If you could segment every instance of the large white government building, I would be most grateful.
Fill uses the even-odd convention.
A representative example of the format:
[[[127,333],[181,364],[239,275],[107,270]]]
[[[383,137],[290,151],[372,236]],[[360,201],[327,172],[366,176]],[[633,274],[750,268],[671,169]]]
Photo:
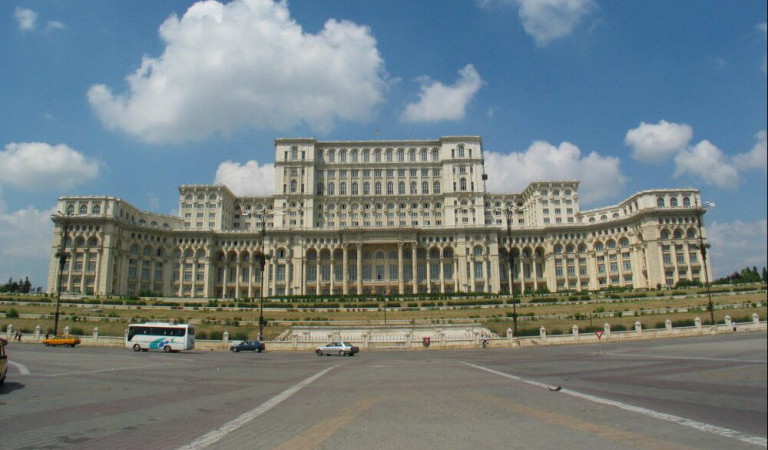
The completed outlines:
[[[579,209],[578,181],[532,182],[520,193],[487,193],[482,138],[475,136],[453,136],[430,140],[325,142],[307,138],[275,140],[275,195],[237,197],[225,185],[183,185],[179,187],[179,217],[139,210],[124,200],[108,196],[71,196],[59,198],[51,252],[47,291],[64,293],[127,296],[151,293],[164,297],[255,298],[263,296],[443,293],[467,292],[518,293],[596,290],[611,287],[653,288],[675,284],[680,280],[705,281],[700,249],[702,228],[697,220],[704,213],[698,189],[656,189],[636,193],[618,204],[585,211]]]

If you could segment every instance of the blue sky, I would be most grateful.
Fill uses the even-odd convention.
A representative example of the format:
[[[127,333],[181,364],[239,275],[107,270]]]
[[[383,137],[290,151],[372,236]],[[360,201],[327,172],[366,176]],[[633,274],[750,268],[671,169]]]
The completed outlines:
[[[700,188],[704,199],[718,204],[707,216],[715,275],[721,277],[745,266],[766,266],[766,1],[674,0],[633,2],[600,0],[300,1],[237,0],[229,2],[155,1],[1,0],[0,5],[0,280],[29,276],[34,285],[45,285],[52,236],[50,217],[58,197],[66,195],[110,195],[120,197],[144,210],[175,214],[179,184],[225,183],[238,194],[271,194],[275,137],[314,137],[320,140],[433,139],[447,135],[482,135],[491,192],[518,192],[533,180],[579,179],[583,210],[617,203],[638,191],[656,188]]]

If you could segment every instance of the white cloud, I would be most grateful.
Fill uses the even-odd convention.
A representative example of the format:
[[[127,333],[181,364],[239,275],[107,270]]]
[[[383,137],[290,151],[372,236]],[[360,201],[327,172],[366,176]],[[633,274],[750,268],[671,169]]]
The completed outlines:
[[[733,158],[734,165],[739,169],[742,170],[758,169],[764,172],[768,171],[768,150],[766,130],[760,130],[755,136],[756,142],[754,146],[749,152],[737,154]]]
[[[37,18],[37,13],[32,10],[23,8],[17,7],[14,13],[14,17],[17,23],[18,29],[24,31],[29,31],[35,29]]]
[[[595,152],[583,157],[577,146],[565,141],[557,147],[547,142],[537,140],[525,152],[505,154],[485,151],[485,170],[489,177],[487,186],[490,192],[521,192],[531,181],[564,180],[581,180],[579,191],[581,202],[586,205],[594,204],[600,201],[613,199],[624,189],[627,179],[621,172],[619,159],[614,157],[604,157]]]
[[[648,124],[642,121],[638,127],[627,132],[625,138],[625,144],[633,148],[632,157],[637,160],[644,162],[659,162],[665,160],[686,147],[692,138],[693,134],[692,128],[686,124],[672,123],[662,120],[657,124]]]
[[[66,25],[61,22],[57,21],[49,21],[46,26],[46,29],[52,30],[61,29],[65,29]]]
[[[225,5],[215,1],[197,2],[180,18],[171,15],[160,27],[160,35],[166,47],[160,58],[144,57],[138,70],[127,77],[129,92],[115,95],[106,85],[93,85],[88,92],[88,100],[104,126],[149,142],[177,142],[203,139],[215,133],[227,134],[242,128],[270,129],[285,131],[304,124],[319,132],[330,131],[336,120],[365,121],[372,116],[375,107],[383,101],[383,92],[386,88],[384,64],[369,28],[346,21],[328,20],[318,34],[308,34],[291,17],[286,3],[267,0],[235,0]]]
[[[29,276],[33,286],[45,286],[47,277],[47,269],[50,256],[53,226],[50,217],[56,207],[45,210],[38,210],[32,207],[10,212],[6,211],[4,203],[0,197],[0,282],[5,283],[10,277],[17,279]]]
[[[66,189],[94,178],[98,175],[99,171],[98,163],[64,144],[52,145],[45,143],[11,143],[6,145],[5,151],[0,151],[0,184],[14,186],[25,190]]]
[[[739,180],[739,174],[737,170],[733,165],[729,164],[728,160],[721,150],[705,139],[694,146],[682,151],[675,156],[675,176],[679,176],[690,175],[696,177],[705,183],[725,188],[735,188]]]
[[[764,219],[752,222],[736,221],[723,223],[713,222],[706,226],[711,248],[707,258],[711,258],[712,270],[715,278],[720,278],[747,267],[755,266],[760,270],[767,265],[768,243],[767,238],[768,234],[767,221]]]
[[[466,112],[466,107],[469,102],[484,83],[474,66],[470,64],[459,71],[459,78],[453,86],[447,86],[438,81],[433,81],[427,78],[422,78],[421,91],[418,102],[408,104],[400,119],[406,122],[432,122],[464,119]]]
[[[222,162],[217,169],[214,182],[224,184],[234,193],[239,196],[251,196],[270,195],[274,194],[275,170],[273,164],[265,164],[260,166],[258,162],[251,160],[243,165],[230,161]]]
[[[480,6],[487,6],[493,4],[515,5],[520,7],[518,13],[526,32],[533,37],[538,46],[545,46],[552,40],[569,35],[582,19],[591,13],[597,6],[594,0],[479,0]]]

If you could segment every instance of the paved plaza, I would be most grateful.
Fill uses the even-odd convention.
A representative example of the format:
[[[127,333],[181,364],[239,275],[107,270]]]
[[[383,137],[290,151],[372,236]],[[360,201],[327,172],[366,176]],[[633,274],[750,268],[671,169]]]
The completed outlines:
[[[402,352],[365,351],[352,358],[318,357],[310,352],[293,353],[267,352],[261,354],[199,351],[174,354],[134,352],[115,348],[47,348],[38,344],[10,343],[7,347],[11,363],[6,384],[0,390],[0,446],[4,449],[65,448],[89,449],[272,448],[290,449],[501,448],[593,448],[766,448],[766,333],[751,333],[596,345]]]

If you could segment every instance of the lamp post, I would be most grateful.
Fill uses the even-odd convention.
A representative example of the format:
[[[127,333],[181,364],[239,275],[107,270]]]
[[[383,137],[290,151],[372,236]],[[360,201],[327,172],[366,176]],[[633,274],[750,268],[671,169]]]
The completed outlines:
[[[702,262],[705,280],[705,286],[708,297],[708,303],[707,308],[710,313],[710,317],[712,325],[715,325],[714,312],[714,305],[712,299],[707,266],[707,252],[706,248],[708,244],[705,244],[702,233],[702,219],[707,209],[714,208],[716,205],[712,202],[706,202],[702,205],[693,207],[692,210],[696,214],[699,242],[699,247],[702,258]]]
[[[61,220],[61,225],[62,233],[59,248],[55,255],[58,260],[58,278],[56,282],[56,303],[54,319],[54,336],[58,335],[58,327],[60,312],[61,283],[63,274],[63,270],[69,255],[65,250],[67,235],[67,219],[73,216],[72,214],[68,214],[57,212],[51,216],[52,220],[55,224],[57,220]]]
[[[505,207],[502,211],[504,212],[506,218],[507,232],[508,257],[510,272],[509,289],[513,307],[513,311],[512,315],[513,321],[513,335],[517,337],[518,331],[518,316],[516,309],[517,300],[514,293],[514,270],[515,264],[512,246],[512,239],[511,228],[513,213],[515,210],[514,205],[510,204]],[[516,210],[518,213],[524,210],[521,208]]]
[[[260,281],[259,316],[259,330],[258,337],[259,341],[263,341],[263,330],[264,324],[263,309],[263,305],[265,293],[265,268],[268,257],[265,253],[266,219],[266,210],[261,210],[261,236],[260,251],[257,257],[257,261],[260,268]]]

